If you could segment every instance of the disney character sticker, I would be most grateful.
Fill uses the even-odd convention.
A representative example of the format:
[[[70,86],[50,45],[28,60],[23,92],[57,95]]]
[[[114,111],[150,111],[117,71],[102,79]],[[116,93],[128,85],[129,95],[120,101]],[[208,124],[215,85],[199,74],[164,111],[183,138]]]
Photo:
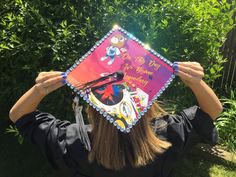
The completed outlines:
[[[120,57],[121,52],[125,52],[126,50],[127,49],[123,48],[125,45],[126,40],[127,40],[124,36],[120,34],[117,34],[113,36],[110,40],[110,44],[106,49],[106,55],[100,58],[101,61],[103,61],[107,59],[110,59],[107,64],[110,65],[112,65],[115,60],[115,56]]]

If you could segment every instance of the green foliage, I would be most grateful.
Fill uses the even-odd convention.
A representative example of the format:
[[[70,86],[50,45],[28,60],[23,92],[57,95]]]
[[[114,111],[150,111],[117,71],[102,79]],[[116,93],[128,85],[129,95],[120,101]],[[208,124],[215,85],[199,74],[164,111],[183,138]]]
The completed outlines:
[[[206,73],[206,79],[210,84],[218,77],[221,69],[223,60],[218,51],[223,42],[228,31],[233,27],[232,16],[233,11],[231,5],[224,0],[178,0],[144,1],[138,0],[130,1],[126,0],[120,1],[116,0],[112,1],[70,0],[59,1],[51,0],[2,0],[0,7],[0,68],[2,72],[0,79],[0,87],[1,91],[0,96],[1,118],[7,118],[9,109],[17,99],[21,95],[34,84],[34,79],[40,71],[57,70],[64,71],[70,67],[76,59],[80,57],[111,29],[112,25],[117,23],[143,41],[149,43],[151,47],[172,61],[177,61],[194,60],[199,62],[204,66]],[[70,89],[64,88],[46,98],[41,106],[42,109],[56,114],[60,118],[67,118],[71,117],[71,106]],[[169,89],[168,95],[175,100],[180,99],[182,104],[189,105],[192,95],[184,89],[182,83],[176,81],[172,88]]]
[[[23,144],[24,139],[21,135],[18,129],[14,126],[10,125],[6,130],[6,133],[10,133],[15,135],[13,136],[16,136],[18,140],[19,144]]]
[[[218,129],[220,137],[221,144],[226,146],[229,150],[234,151],[235,151],[236,147],[236,97],[235,92],[231,91],[231,97],[222,99],[224,106],[224,110],[218,119],[217,118],[216,126]]]

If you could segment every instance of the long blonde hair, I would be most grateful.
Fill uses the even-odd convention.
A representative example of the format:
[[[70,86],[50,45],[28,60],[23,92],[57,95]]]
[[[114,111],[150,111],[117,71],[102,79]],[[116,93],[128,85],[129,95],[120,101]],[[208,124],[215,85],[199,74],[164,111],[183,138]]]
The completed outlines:
[[[134,167],[138,167],[146,165],[150,162],[153,161],[157,154],[162,152],[172,145],[168,142],[161,140],[156,136],[150,123],[152,119],[160,116],[166,113],[157,103],[154,103],[147,113],[145,114],[131,130],[130,133],[126,134],[121,132],[104,118],[95,110],[91,106],[87,107],[88,119],[91,124],[93,128],[91,133],[92,137],[91,143],[92,147],[88,157],[89,161],[91,162],[95,161],[99,164],[109,169],[118,170],[124,168],[128,164]]]

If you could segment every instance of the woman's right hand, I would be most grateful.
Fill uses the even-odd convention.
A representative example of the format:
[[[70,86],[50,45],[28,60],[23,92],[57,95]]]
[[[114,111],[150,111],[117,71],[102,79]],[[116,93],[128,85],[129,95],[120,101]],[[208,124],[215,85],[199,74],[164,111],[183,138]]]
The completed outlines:
[[[64,80],[66,76],[65,75],[63,72],[55,71],[52,71],[48,72],[40,72],[35,80],[36,84],[35,86],[36,88],[42,96],[45,96],[61,87],[65,84],[65,82]]]
[[[65,83],[64,78],[65,80],[65,74],[61,72],[55,71],[52,71],[48,72],[40,72],[35,81],[37,83],[31,88],[23,95],[21,97],[15,104],[10,111],[9,116],[12,121],[15,122],[19,119],[24,115],[34,111],[37,109],[38,105],[45,96],[57,89],[63,86]]]

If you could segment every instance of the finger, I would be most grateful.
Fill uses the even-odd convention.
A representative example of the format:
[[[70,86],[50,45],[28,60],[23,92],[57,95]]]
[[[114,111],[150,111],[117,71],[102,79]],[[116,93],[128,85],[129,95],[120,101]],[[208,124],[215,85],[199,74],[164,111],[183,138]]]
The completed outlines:
[[[40,83],[45,81],[51,78],[56,77],[62,75],[63,72],[46,72],[48,73],[44,73],[38,76],[35,81],[36,83]]]
[[[197,62],[178,62],[178,66],[179,65],[187,67],[191,67],[191,68],[199,71],[203,71],[204,70],[202,66]]]
[[[64,83],[63,82],[64,79],[63,76],[60,75],[60,76],[55,77],[47,80],[40,84],[42,84],[42,88],[43,86],[45,88],[55,84],[58,82]]]
[[[61,82],[59,82],[55,83],[55,84],[45,88],[46,89],[48,93],[50,93],[56,90],[65,85],[65,84]]]
[[[188,74],[192,75],[196,77],[202,78],[204,75],[205,74],[201,71],[193,69],[189,67],[186,67],[182,65],[179,65],[178,67],[180,72],[181,71],[182,71]]]
[[[177,75],[183,79],[187,81],[198,81],[202,79],[197,77],[196,77],[182,71],[180,71],[175,75]]]
[[[44,72],[40,72],[39,75],[43,76],[51,73],[57,73],[57,72],[61,73],[61,71],[42,71]]]

